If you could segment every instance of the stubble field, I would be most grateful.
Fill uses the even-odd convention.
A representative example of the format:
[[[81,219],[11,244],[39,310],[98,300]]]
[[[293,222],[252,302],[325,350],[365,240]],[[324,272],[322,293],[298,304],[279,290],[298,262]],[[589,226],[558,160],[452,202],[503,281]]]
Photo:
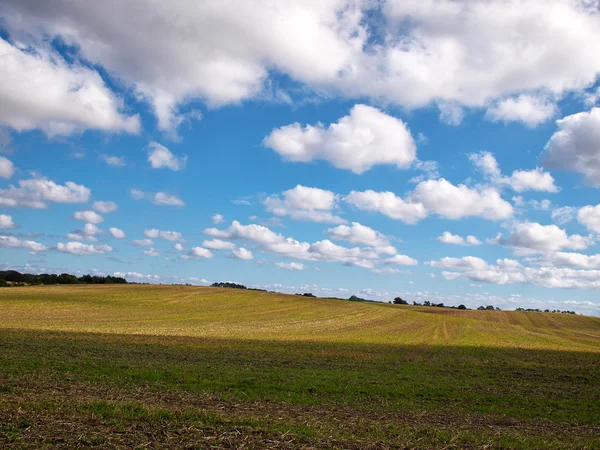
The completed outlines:
[[[182,286],[86,285],[5,288],[0,291],[0,446],[12,448],[64,447],[131,448],[593,448],[600,448],[600,319],[580,316],[496,311],[469,311],[350,302],[248,291]]]

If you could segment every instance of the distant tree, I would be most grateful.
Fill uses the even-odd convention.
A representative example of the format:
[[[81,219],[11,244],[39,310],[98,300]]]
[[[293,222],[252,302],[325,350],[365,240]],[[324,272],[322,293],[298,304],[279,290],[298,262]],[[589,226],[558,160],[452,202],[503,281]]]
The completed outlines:
[[[484,310],[487,308],[483,306],[480,306],[476,309],[480,310]]]
[[[396,297],[393,302],[395,304],[408,305],[408,302],[404,300],[400,297]]]
[[[462,304],[457,307],[457,308],[461,310],[465,310],[467,309],[465,305]]]
[[[425,302],[424,300],[423,306],[431,306],[431,302],[427,300]]]
[[[355,295],[353,295],[347,300],[352,301],[367,301],[363,298],[359,297]]]
[[[301,294],[306,297],[310,297],[315,298],[315,295],[311,293],[303,293],[305,294]]]
[[[240,289],[247,289],[247,287],[243,285],[231,282],[216,282],[211,285],[211,287],[227,288]]]
[[[484,309],[488,310],[492,310],[496,309],[491,305],[489,305]]]
[[[413,305],[416,306],[421,306],[421,304],[415,301],[413,301]]]

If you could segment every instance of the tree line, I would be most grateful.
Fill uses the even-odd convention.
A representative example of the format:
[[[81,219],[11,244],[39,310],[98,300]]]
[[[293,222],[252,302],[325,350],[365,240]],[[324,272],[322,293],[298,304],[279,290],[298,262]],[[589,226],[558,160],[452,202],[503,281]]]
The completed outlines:
[[[58,274],[34,274],[22,273],[12,270],[0,271],[0,286],[5,287],[19,285],[36,285],[67,284],[127,284],[127,281],[121,277],[92,275],[88,274],[78,277],[74,275],[66,273]]]

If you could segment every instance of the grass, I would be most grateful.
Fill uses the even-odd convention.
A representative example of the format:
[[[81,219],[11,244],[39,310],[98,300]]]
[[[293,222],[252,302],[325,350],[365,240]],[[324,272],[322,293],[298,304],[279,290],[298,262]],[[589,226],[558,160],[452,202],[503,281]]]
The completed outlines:
[[[248,291],[172,286],[41,286],[0,290],[0,447],[104,447],[281,448],[600,448],[600,319],[580,316],[496,311],[466,311],[346,302]]]

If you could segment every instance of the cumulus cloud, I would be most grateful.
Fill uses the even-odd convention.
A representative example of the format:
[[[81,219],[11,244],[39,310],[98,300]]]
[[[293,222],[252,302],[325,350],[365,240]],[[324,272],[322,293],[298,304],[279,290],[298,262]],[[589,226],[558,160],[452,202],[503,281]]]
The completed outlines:
[[[154,229],[148,229],[144,230],[144,234],[147,238],[156,239],[164,239],[170,241],[182,241],[182,234],[178,232],[172,231],[164,231],[153,228]]]
[[[533,128],[551,119],[557,112],[557,108],[555,104],[546,97],[534,96],[526,94],[522,94],[517,97],[504,99],[497,102],[488,109],[485,115],[485,119],[495,122],[501,121],[505,123],[512,122],[522,122],[529,127]]]
[[[600,233],[600,205],[592,206],[589,205],[582,208],[577,212],[577,216],[578,222],[582,224],[589,230],[596,233]]]
[[[481,241],[480,241],[474,236],[470,235],[466,237],[466,239],[458,235],[454,235],[447,231],[445,231],[442,235],[435,239],[439,241],[446,244],[463,245],[463,246],[468,245],[474,246],[481,245]]]
[[[497,260],[495,265],[489,264],[479,258],[466,257],[464,258],[444,258],[439,261],[433,261],[429,264],[434,267],[453,269],[450,271],[445,270],[440,274],[447,280],[463,279],[479,283],[482,282],[502,285],[520,283],[552,288],[600,289],[600,270],[588,270],[549,266],[539,267],[525,267],[517,261],[508,259]],[[584,258],[562,253],[557,253],[534,261],[540,263],[558,262],[562,265],[575,265],[592,266],[596,261],[595,257]]]
[[[150,163],[152,168],[167,168],[176,171],[184,169],[187,163],[187,156],[177,157],[166,147],[156,142],[150,142],[148,146],[148,160]]]
[[[467,217],[478,217],[489,220],[498,220],[510,218],[513,214],[513,206],[501,198],[500,193],[493,187],[483,187],[471,188],[465,185],[456,186],[443,178],[436,180],[428,180],[420,183],[403,199],[390,192],[377,192],[370,190],[362,192],[353,191],[343,199],[361,210],[379,212],[389,217],[409,224],[413,224],[426,217],[431,212],[445,218],[456,220]]]
[[[322,124],[302,126],[298,123],[275,129],[264,139],[263,144],[279,153],[286,161],[307,162],[317,160],[326,160],[338,168],[347,169],[360,174],[379,164],[390,164],[402,168],[408,168],[416,159],[416,146],[410,131],[401,120],[388,115],[375,108],[365,105],[358,104],[353,107],[348,116],[343,117],[336,123],[331,124],[327,129]]]
[[[246,248],[241,247],[234,250],[233,249],[232,255],[234,258],[242,260],[251,260],[254,258],[252,252],[246,249]]]
[[[544,167],[569,170],[583,174],[585,182],[596,187],[600,186],[600,108],[593,108],[589,111],[570,115],[556,121],[558,129],[551,137],[544,148],[543,161]]]
[[[0,156],[0,178],[3,178],[8,179],[12,177],[15,171],[14,164],[7,158],[3,156]]]
[[[127,165],[123,156],[118,156],[103,154],[101,154],[99,158],[107,164],[114,167],[124,167]]]
[[[600,254],[589,255],[571,252],[552,252],[546,254],[539,258],[532,260],[537,264],[555,267],[567,267],[585,269],[594,269],[600,267]]]
[[[514,14],[514,5],[501,0],[481,2],[447,0],[367,2],[328,0],[313,2],[260,3],[210,1],[199,4],[177,0],[170,2],[136,0],[83,6],[75,0],[66,0],[53,8],[45,8],[38,3],[7,0],[2,5],[5,29],[35,43],[58,36],[78,51],[82,59],[103,67],[130,86],[153,106],[160,129],[174,129],[186,119],[178,107],[187,101],[202,99],[211,107],[240,102],[253,97],[275,96],[270,78],[272,72],[281,73],[318,91],[356,98],[368,97],[413,109],[435,103],[474,107],[495,106],[494,100],[510,98],[523,94],[559,97],[572,90],[583,90],[593,84],[600,70],[594,43],[600,41],[599,16],[595,1],[527,0],[519,1],[519,14]],[[103,104],[112,104],[99,77],[92,84],[88,81],[96,72],[75,65],[66,69],[80,78],[97,88]],[[89,120],[90,111],[70,107],[72,102],[56,102],[74,117]],[[27,94],[42,92],[55,80],[43,79],[41,89],[29,81],[22,82]],[[100,122],[118,123],[113,106]],[[153,36],[161,36],[162,46],[150,45]],[[557,36],[561,37],[560,45],[547,45]],[[12,72],[20,75],[22,67],[16,66]],[[79,92],[68,92],[68,96],[82,96]],[[138,18],[134,24],[126,19],[134,16]],[[35,56],[22,52],[22,58]]]
[[[397,220],[410,224],[416,223],[427,216],[427,211],[423,204],[404,200],[391,192],[376,192],[372,190],[368,190],[362,192],[352,191],[343,199],[359,209],[371,212],[378,212],[391,218]]]
[[[97,212],[104,214],[112,213],[118,209],[118,207],[116,203],[112,201],[98,201],[94,202],[93,207]]]
[[[174,249],[181,252],[182,251],[184,251],[184,248],[182,244],[180,243],[175,243],[173,246]]]
[[[44,251],[48,248],[46,246],[40,243],[30,240],[21,240],[13,236],[0,235],[0,248],[21,248],[36,252]]]
[[[75,219],[94,224],[98,224],[104,221],[103,217],[95,212],[90,210],[85,211],[78,211],[74,213],[73,218]]]
[[[300,263],[292,262],[290,263],[279,262],[275,263],[275,266],[281,269],[292,271],[299,271],[304,269],[305,268],[304,264]]]
[[[164,192],[156,192],[153,197],[153,203],[157,205],[178,206],[184,206],[185,204],[181,199],[174,195],[171,195]]]
[[[68,135],[81,130],[92,129],[115,132],[139,133],[140,127],[139,115],[129,116],[121,112],[124,103],[105,84],[100,75],[86,66],[78,64],[68,64],[59,54],[48,49],[44,46],[38,46],[35,52],[23,50],[0,38],[0,77],[3,81],[0,87],[0,102],[3,106],[0,110],[0,124],[10,127],[20,132],[40,128],[49,136],[60,135]]]
[[[114,227],[111,227],[110,226],[109,231],[113,238],[120,239],[124,238],[126,237],[126,233],[122,230],[118,228]]]
[[[210,251],[210,250],[200,247],[195,247],[190,250],[188,257],[200,258],[204,258],[208,259],[213,258],[214,255]]]
[[[0,229],[8,229],[15,228],[16,226],[11,215],[0,214]]]
[[[510,218],[513,213],[513,206],[501,198],[499,193],[496,189],[487,187],[479,188],[470,188],[462,184],[457,186],[442,178],[438,180],[428,180],[417,185],[411,196],[412,202],[420,203],[428,210],[434,212],[442,217],[455,220],[466,217],[478,217],[489,220],[498,220]]]
[[[135,246],[141,246],[139,247],[145,246],[149,246],[155,244],[153,243],[155,242],[150,239],[144,239],[140,240],[133,240],[132,243]]]
[[[414,266],[418,264],[417,260],[406,255],[403,255],[399,254],[397,255],[392,256],[394,257],[389,258],[384,261],[387,264],[403,265],[410,266]]]
[[[543,225],[533,222],[525,222],[517,224],[506,238],[500,234],[494,239],[487,241],[490,243],[538,252],[559,251],[557,250],[568,249],[579,250],[588,248],[594,241],[589,237],[574,234],[569,236],[564,230],[555,225]]]
[[[487,179],[491,182],[500,186],[506,185],[518,192],[522,192],[531,190],[538,191],[550,192],[554,193],[560,190],[554,183],[554,179],[549,172],[544,172],[540,167],[532,170],[514,170],[511,176],[503,176],[501,172],[497,161],[493,155],[489,152],[481,152],[469,155],[469,158],[474,165],[479,168]]]
[[[394,254],[396,253],[396,249],[391,245],[389,239],[379,232],[369,227],[363,225],[357,222],[353,222],[350,226],[342,225],[326,230],[326,234],[330,236],[332,239],[345,240],[353,244],[360,244],[375,248],[381,253]]]
[[[224,217],[220,214],[215,214],[212,216],[212,220],[213,224],[217,225],[223,222],[224,221]]]
[[[144,255],[152,257],[156,257],[160,256],[160,252],[157,250],[153,248],[152,248],[145,250],[143,253]]]
[[[215,250],[232,250],[236,248],[236,245],[233,243],[228,241],[224,241],[219,239],[213,239],[211,240],[207,240],[203,241],[202,245],[203,247]]]
[[[133,279],[137,281],[143,280],[146,281],[156,281],[160,280],[160,276],[156,275],[147,274],[143,274],[136,272],[113,272],[113,276],[119,277],[123,277],[127,279]]]
[[[46,202],[65,203],[84,203],[88,201],[91,194],[91,190],[82,185],[69,181],[64,185],[60,185],[51,180],[44,178],[33,178],[35,179],[19,180],[19,187],[11,186],[7,189],[0,189],[0,206],[9,207],[18,207],[42,209],[47,207]]]
[[[170,206],[177,206],[181,207],[186,205],[181,199],[174,195],[163,192],[157,192],[155,193],[147,192],[134,188],[130,188],[130,194],[133,199],[138,201],[143,200],[147,200],[157,205]]]
[[[283,192],[282,195],[272,195],[266,198],[263,202],[267,211],[272,213],[277,216],[288,216],[294,219],[301,220],[306,220],[321,223],[345,223],[346,221],[340,217],[333,214],[332,212],[335,208],[339,197],[333,192],[312,187],[306,187],[298,184],[296,187]]]
[[[312,243],[298,241],[275,232],[264,226],[254,224],[242,225],[237,221],[233,221],[230,227],[225,230],[205,229],[205,233],[218,238],[247,240],[252,243],[258,244],[263,251],[294,259],[313,261],[321,261],[336,262],[370,269],[374,268],[379,260],[380,254],[376,248],[368,247],[357,247],[349,248],[337,245],[327,239]]]
[[[105,245],[100,245],[86,244],[79,242],[73,241],[75,242],[69,242],[65,244],[59,242],[56,246],[56,249],[61,252],[79,255],[102,254],[113,251],[111,246]]]

